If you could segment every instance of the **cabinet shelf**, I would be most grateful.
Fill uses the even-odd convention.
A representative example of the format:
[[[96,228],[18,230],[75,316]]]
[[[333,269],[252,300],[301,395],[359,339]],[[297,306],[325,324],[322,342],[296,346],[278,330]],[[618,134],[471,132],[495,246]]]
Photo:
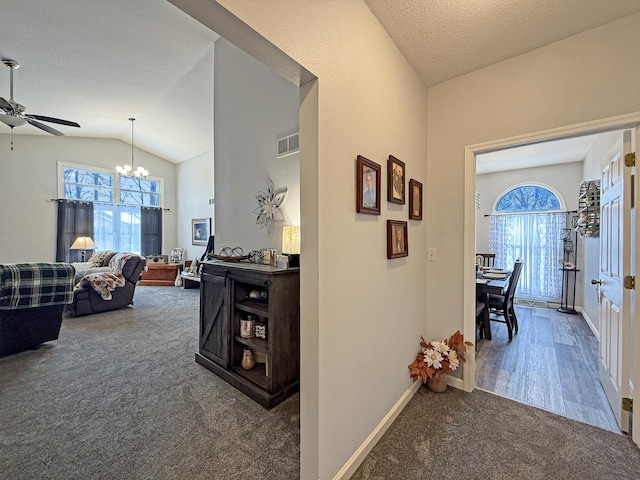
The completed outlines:
[[[268,341],[264,339],[252,337],[253,338],[244,338],[239,336],[235,336],[235,341],[255,350],[261,352],[269,354]]]
[[[256,315],[267,318],[268,316],[268,303],[264,302],[248,300],[245,300],[241,302],[236,302],[236,308],[239,310]]]
[[[233,371],[242,377],[254,383],[262,388],[268,388],[269,379],[266,375],[266,371],[265,364],[256,363],[255,367],[249,370],[244,369],[239,365],[234,365],[232,369]]]

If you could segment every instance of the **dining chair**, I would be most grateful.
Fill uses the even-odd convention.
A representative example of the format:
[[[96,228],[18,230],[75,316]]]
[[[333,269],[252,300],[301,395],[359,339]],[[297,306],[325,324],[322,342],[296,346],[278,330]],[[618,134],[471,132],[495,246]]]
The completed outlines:
[[[488,300],[489,313],[503,317],[503,319],[495,318],[490,316],[488,320],[507,324],[509,340],[511,341],[513,337],[513,332],[518,333],[518,323],[514,308],[514,297],[517,286],[523,267],[523,263],[518,259],[514,264],[513,270],[510,277],[506,292],[502,295],[490,294]]]
[[[478,340],[485,338],[490,339],[490,336],[486,336],[486,330],[488,325],[489,319],[489,310],[488,305],[483,301],[477,298],[476,303],[476,344]]]
[[[477,253],[476,256],[476,261],[481,260],[481,264],[483,267],[487,267],[491,268],[495,266],[495,253]],[[478,257],[482,257],[481,259]]]

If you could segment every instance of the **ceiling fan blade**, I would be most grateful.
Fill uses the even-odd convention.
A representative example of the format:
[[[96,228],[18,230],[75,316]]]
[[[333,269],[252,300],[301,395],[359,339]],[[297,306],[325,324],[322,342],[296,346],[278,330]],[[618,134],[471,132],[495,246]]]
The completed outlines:
[[[9,113],[13,112],[13,107],[8,101],[1,97],[0,98],[0,108],[4,110],[5,112]]]
[[[62,136],[65,135],[61,132],[55,129],[30,118],[27,118],[26,121],[30,124],[40,129],[57,136]]]
[[[49,122],[68,126],[77,127],[79,128],[80,126],[78,123],[51,117],[31,114],[28,114],[27,117],[37,120]]]

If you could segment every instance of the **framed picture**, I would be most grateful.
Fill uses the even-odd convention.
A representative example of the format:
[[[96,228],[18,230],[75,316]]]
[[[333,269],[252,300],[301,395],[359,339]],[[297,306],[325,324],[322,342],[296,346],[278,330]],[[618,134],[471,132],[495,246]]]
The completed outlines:
[[[423,202],[423,187],[422,183],[414,179],[410,179],[409,184],[409,219],[418,220],[422,220]]]
[[[388,201],[394,203],[405,204],[405,163],[389,154],[388,165]]]
[[[174,247],[176,248],[173,248],[169,257],[169,263],[175,264],[176,263],[182,263],[182,261],[184,249],[179,247]]]
[[[390,259],[408,256],[408,230],[406,221],[387,220],[387,258]]]
[[[376,215],[380,215],[380,204],[381,166],[358,154],[356,164],[356,209],[357,213]]]
[[[199,219],[192,219],[192,245],[207,245],[211,230],[211,218],[201,218]]]

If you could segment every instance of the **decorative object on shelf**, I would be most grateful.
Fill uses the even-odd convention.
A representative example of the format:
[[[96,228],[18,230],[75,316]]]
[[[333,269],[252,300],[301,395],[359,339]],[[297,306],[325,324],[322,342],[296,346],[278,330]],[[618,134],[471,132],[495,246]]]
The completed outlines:
[[[225,247],[216,255],[212,255],[213,258],[217,260],[231,262],[238,262],[243,260],[247,260],[249,257],[248,255],[244,255],[244,250],[240,247]]]
[[[300,249],[300,226],[284,226],[283,229],[282,254],[289,257],[288,267],[299,267],[300,265],[299,261]]]
[[[211,234],[211,217],[205,218],[192,219],[192,245],[207,245],[209,238]]]
[[[254,353],[252,349],[248,348],[244,348],[241,363],[242,368],[246,370],[250,370],[254,368],[256,363]]]
[[[269,184],[267,192],[259,191],[255,198],[257,199],[259,206],[252,212],[257,215],[256,224],[259,224],[261,228],[266,228],[268,235],[272,235],[274,226],[276,222],[283,222],[285,218],[281,208],[285,201],[287,196],[287,188],[280,192],[274,192],[273,180],[269,180]]]
[[[381,166],[363,156],[358,155],[356,162],[356,213],[375,215],[380,215]]]
[[[423,202],[423,187],[422,183],[414,179],[410,179],[409,184],[409,219],[416,220],[422,220]]]
[[[389,155],[387,166],[388,172],[388,201],[394,203],[405,205],[405,164],[394,156]]]
[[[460,331],[456,331],[448,340],[426,342],[421,336],[420,349],[415,360],[409,366],[411,378],[414,382],[419,378],[431,388],[432,386],[434,391],[439,392],[446,390],[446,382],[442,391],[442,382],[436,382],[442,377],[450,374],[458,368],[460,364],[466,361],[465,355],[467,348],[473,346],[473,343],[464,340]],[[435,382],[428,383],[429,378],[435,380]]]
[[[96,248],[96,246],[91,237],[87,236],[79,236],[73,243],[69,248],[72,250],[81,250],[81,261],[84,262],[85,260],[86,250],[92,250]]]
[[[263,290],[251,290],[249,293],[249,298],[256,300],[265,301],[267,300],[268,296],[268,295],[267,291]]]
[[[269,365],[268,356],[266,353],[257,351],[255,352],[254,352],[256,364],[257,363],[265,364],[265,376],[268,377],[269,375]]]
[[[578,212],[579,213],[575,227],[575,231],[579,234],[581,238],[595,238],[599,237],[600,227],[600,180],[593,180],[591,181],[583,181],[580,186]]]
[[[267,337],[267,328],[266,324],[256,323],[255,326],[255,336],[258,338],[266,339]]]
[[[169,262],[172,263],[182,263],[183,259],[184,248],[177,247],[173,248],[169,257]]]
[[[252,315],[248,315],[246,319],[240,319],[240,336],[243,338],[251,338],[255,337],[255,317]]]
[[[141,178],[143,179],[147,177],[149,173],[144,167],[140,166],[134,170],[134,124],[135,118],[129,118],[129,121],[131,121],[131,165],[116,166],[116,170],[119,175],[123,177],[136,178]]]
[[[407,222],[405,221],[387,220],[387,258],[391,259],[409,256],[408,255],[408,235]]]

